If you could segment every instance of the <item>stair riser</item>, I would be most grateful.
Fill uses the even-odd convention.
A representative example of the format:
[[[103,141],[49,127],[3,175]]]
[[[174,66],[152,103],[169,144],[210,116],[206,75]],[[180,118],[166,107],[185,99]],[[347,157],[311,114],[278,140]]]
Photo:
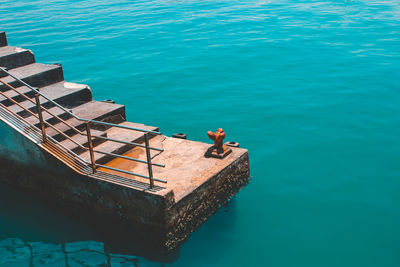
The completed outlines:
[[[6,36],[5,32],[0,32],[0,47],[6,46],[8,45]]]
[[[121,114],[125,114],[125,107],[121,107],[121,108],[109,113],[105,114],[104,115],[94,119],[94,120],[110,122],[110,118],[114,118],[113,119],[113,123],[119,123],[123,121],[121,116],[123,115]],[[52,137],[58,141],[66,140],[65,139],[65,137],[61,134],[57,134]],[[85,128],[85,123],[83,122],[74,127],[77,128],[79,130],[83,131],[87,128]],[[69,136],[76,134],[76,133],[73,129],[69,129],[63,132]],[[116,117],[120,118],[122,119],[117,119],[118,121],[115,122],[116,119],[114,119]],[[120,116],[114,116],[116,115],[122,115]],[[95,127],[92,128],[95,129]]]
[[[59,122],[59,120],[53,117],[50,118],[46,119],[45,119],[48,123],[53,125]],[[64,120],[67,120],[71,118],[71,117],[72,116],[67,113],[63,113],[57,116]],[[34,125],[38,128],[40,129],[40,123],[38,118],[36,124],[34,121]],[[43,114],[45,114],[44,112]]]
[[[135,146],[126,144],[114,151],[112,153],[121,155],[125,153],[134,148],[134,147]],[[102,155],[96,158],[96,163],[104,165],[102,164],[104,164],[108,162],[114,158],[116,158],[115,157],[108,155]]]
[[[61,66],[58,66],[60,67],[47,71],[28,77],[23,81],[33,87],[42,87],[58,82],[63,81],[64,79],[63,71]]]
[[[23,117],[26,117],[30,115],[30,113],[28,111],[24,110],[17,112],[17,114]],[[42,106],[47,109],[48,109],[55,106],[53,103],[49,102],[46,102],[42,103]],[[27,109],[35,113],[36,113],[36,106],[31,106],[33,107],[27,108]]]
[[[81,131],[86,131],[85,121],[75,126],[75,128]],[[63,135],[58,133],[52,137],[58,141],[61,141],[66,139]],[[76,133],[73,129],[69,129],[63,132],[69,136],[76,134]],[[94,120],[98,120],[100,119],[96,119]],[[94,127],[93,128],[94,130]]]
[[[62,141],[66,139],[63,135],[57,132],[56,134],[52,136],[55,140],[60,141]],[[77,133],[72,129],[71,128],[69,129],[63,132],[63,133],[69,136],[72,136]],[[77,129],[81,131],[85,131],[85,125],[82,121],[82,123],[74,127]]]
[[[74,91],[73,93],[65,95],[57,99],[56,102],[61,105],[65,107],[74,107],[83,104],[92,100],[92,93],[90,89],[88,88],[83,89],[78,91]]]
[[[8,74],[7,74],[3,71],[0,70],[0,78],[2,78],[8,76]]]
[[[7,99],[4,99],[0,101],[0,103],[6,106],[10,106],[15,104],[11,101],[12,100]],[[20,95],[16,95],[18,96],[12,97],[12,99],[18,102],[21,102],[26,100],[27,99]],[[24,94],[28,97],[34,99],[35,92],[31,91]],[[4,98],[2,95],[1,98]]]
[[[69,94],[53,100],[59,104],[67,108],[69,108],[66,106],[76,106],[83,103],[87,102],[91,100],[91,91],[88,89],[83,89],[70,94]],[[8,106],[15,105],[12,101],[8,99],[3,99],[5,100],[0,101],[3,105]],[[12,99],[18,102],[24,101],[27,99],[20,95],[13,97]],[[48,101],[42,103],[42,105],[46,108],[50,108],[54,106],[56,106],[55,105]],[[34,101],[36,100],[34,98],[35,92],[32,91],[25,94],[26,95]],[[17,113],[20,115],[25,115],[29,112],[25,111],[20,111],[23,113]],[[28,109],[35,112],[37,110],[36,109],[37,108],[33,107]],[[0,98],[4,98],[1,95]]]
[[[28,50],[25,51],[11,54],[6,56],[0,57],[0,66],[3,67],[7,67],[5,68],[11,69],[19,67],[30,64],[35,63],[35,58],[32,52]]]
[[[59,82],[64,80],[62,67],[61,66],[57,67],[57,68],[46,71],[27,77],[23,78],[23,81],[33,87],[43,87],[54,83]],[[15,80],[9,83],[11,86],[16,87],[22,86],[22,85],[19,81]],[[6,91],[10,89],[3,84],[1,84],[0,87],[0,91]]]
[[[95,147],[100,144],[105,142],[107,140],[97,138],[93,138],[92,141],[94,147]],[[74,148],[73,147],[72,151],[77,154],[80,154],[86,151],[88,151],[83,149],[78,146]],[[82,146],[88,147],[88,142],[85,143],[81,145],[84,145]]]

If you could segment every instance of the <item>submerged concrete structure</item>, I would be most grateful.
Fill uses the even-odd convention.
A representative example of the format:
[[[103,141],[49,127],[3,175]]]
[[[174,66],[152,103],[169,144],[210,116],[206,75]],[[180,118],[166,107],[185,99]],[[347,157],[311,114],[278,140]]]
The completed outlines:
[[[0,67],[4,68],[0,73],[0,181],[31,193],[77,216],[93,222],[93,227],[105,228],[110,236],[128,239],[139,239],[153,247],[174,250],[194,231],[245,185],[249,182],[249,158],[247,149],[232,147],[232,152],[222,159],[203,157],[210,144],[168,137],[160,133],[157,127],[126,121],[125,106],[113,103],[93,100],[91,89],[86,85],[71,83],[64,81],[62,66],[36,63],[34,55],[30,50],[9,46],[4,32],[0,32]]]
[[[42,242],[27,242],[23,240],[15,238],[0,240],[0,266],[18,267],[21,266],[56,266],[61,267],[72,266],[149,266],[145,263],[142,265],[143,259],[136,256],[116,254],[108,252],[105,248],[103,243],[91,241],[84,241],[59,244],[54,244]]]

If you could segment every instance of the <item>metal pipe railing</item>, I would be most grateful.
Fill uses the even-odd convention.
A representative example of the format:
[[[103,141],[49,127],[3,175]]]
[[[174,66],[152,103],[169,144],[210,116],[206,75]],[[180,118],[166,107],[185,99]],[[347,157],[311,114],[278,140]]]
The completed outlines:
[[[92,139],[90,128],[90,124],[88,121],[86,124],[86,128],[88,141],[90,157],[92,166],[93,173],[97,172],[96,171],[96,166],[94,153]]]
[[[9,73],[9,72],[0,66],[0,69],[19,82],[31,89],[35,94],[35,102],[12,86],[0,79],[0,82],[10,89],[16,92],[32,103],[36,105],[37,115],[16,101],[0,91],[0,94],[35,117],[39,119],[39,121],[43,138],[43,142],[46,142],[47,138],[45,125],[48,125],[66,138],[85,150],[89,150],[92,170],[95,174],[97,166],[112,170],[134,175],[140,177],[150,179],[150,188],[154,188],[154,181],[167,182],[164,180],[158,179],[154,179],[153,175],[152,166],[165,167],[165,165],[152,163],[150,150],[163,151],[163,149],[154,148],[149,146],[149,134],[161,135],[160,132],[131,127],[105,122],[80,118],[53,100],[49,98],[22,80]],[[145,145],[101,136],[91,136],[90,123],[94,123],[114,127],[122,128],[137,131],[144,132],[145,141]],[[145,148],[147,161],[137,159],[108,152],[94,150],[93,141],[93,137],[140,147]],[[142,163],[147,164],[149,176],[145,176],[99,164],[96,165],[95,152],[101,154],[108,155]],[[80,135],[86,135],[88,139],[88,149],[80,144],[43,119],[43,110],[66,125]],[[82,132],[45,108],[40,103],[40,96],[56,106],[74,118],[85,123],[86,129],[86,134]],[[87,162],[57,141],[57,143],[87,164]],[[48,137],[55,141],[51,136]]]
[[[36,107],[39,118],[40,123],[41,127],[41,129],[43,137],[43,142],[46,142],[46,137],[45,124],[43,118],[42,112],[42,108],[40,104],[39,96],[37,93],[35,96],[36,103]]]
[[[99,164],[97,164],[97,166],[103,168],[119,172],[136,176],[147,179],[151,179],[147,176],[143,175],[127,171],[119,169],[118,169],[111,167]],[[167,183],[167,181],[165,180],[160,179],[156,178],[153,178],[154,181],[162,182],[163,183]]]
[[[17,118],[21,121],[25,122],[28,125],[34,129],[38,131],[40,131],[38,128],[30,123],[25,119],[16,113],[12,111],[2,104],[0,102],[0,106],[5,110]],[[47,139],[48,138],[55,143],[73,155],[79,159],[83,162],[87,164],[87,161],[86,161],[81,157],[69,149],[50,136],[47,136]],[[1,95],[1,91],[0,93]]]
[[[150,182],[150,188],[153,188],[154,186],[154,181],[152,169],[151,156],[149,148],[149,141],[148,132],[147,134],[146,132],[145,137],[146,154],[147,160],[148,170]]]
[[[92,135],[93,138],[97,138],[109,141],[125,144],[131,145],[144,148],[147,146],[143,145],[142,145],[138,143],[125,141],[102,136]],[[149,147],[149,149],[161,152],[165,151],[162,149],[157,148],[153,147]]]
[[[43,141],[46,141],[47,136],[45,133],[45,127],[42,126],[45,124],[49,125],[48,126],[56,131],[62,135],[67,139],[84,149],[88,149],[87,148],[78,143],[70,137],[52,125],[46,121],[43,120],[43,116],[41,120],[39,112],[38,115],[33,112],[25,107],[19,103],[2,92],[0,91],[1,95],[9,100],[19,107],[27,112],[32,116],[39,119],[40,125],[41,123],[41,128],[43,136]],[[40,111],[42,107],[39,100],[39,99],[36,100],[39,101],[39,103],[35,106],[39,105],[40,109],[37,110]],[[7,111],[12,112],[11,110],[7,108],[3,105],[7,110]],[[19,115],[17,114],[19,118],[20,116]],[[31,125],[30,122],[29,125]]]
[[[86,134],[70,124],[56,115],[46,108],[42,106],[42,111],[43,111],[49,114],[65,125],[69,127],[76,133],[83,136],[84,136],[88,135]],[[136,146],[145,148],[145,146],[137,143],[132,142],[128,142],[120,140],[114,139],[108,137],[92,135],[93,138],[97,138],[123,144],[128,144]],[[0,83],[2,83],[7,87],[23,97],[31,103],[36,105],[36,103],[31,99],[27,96],[18,91],[18,90],[1,79],[0,78]],[[154,147],[150,147],[150,149],[162,152],[164,150],[162,149],[156,148]],[[78,145],[82,148],[88,148],[79,145],[78,143],[74,143]],[[12,100],[8,97],[9,100],[13,101],[13,103],[19,103]]]
[[[42,110],[46,112],[52,116],[57,119],[62,123],[66,125],[79,134],[84,135],[84,133],[67,122],[59,117],[59,116],[53,113],[49,110],[42,106]],[[1,79],[0,78],[0,83],[3,83],[5,86],[14,91],[20,95],[33,104],[35,104],[35,102],[27,96],[18,91],[18,90]]]
[[[125,156],[116,154],[114,153],[107,152],[95,150],[92,150],[96,153],[98,153],[115,157],[117,157],[133,161],[141,163],[148,164],[148,162],[146,161],[141,160]],[[165,165],[155,163],[151,163],[152,166],[163,167],[165,167]]]

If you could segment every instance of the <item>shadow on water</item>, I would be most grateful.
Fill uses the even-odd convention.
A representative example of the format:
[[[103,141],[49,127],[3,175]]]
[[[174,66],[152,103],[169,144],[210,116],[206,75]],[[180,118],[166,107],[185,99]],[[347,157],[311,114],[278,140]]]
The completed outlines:
[[[99,217],[95,221],[86,216],[71,215],[68,211],[61,210],[48,201],[43,200],[24,192],[15,189],[7,185],[0,184],[0,266],[22,266],[26,263],[31,266],[49,265],[54,266],[159,266],[165,263],[175,262],[179,257],[179,248],[171,253],[160,248],[158,243],[150,241],[148,236],[133,229],[130,233],[126,233],[127,230],[120,231],[119,226],[108,222],[101,223]],[[233,224],[227,222],[233,222],[235,200],[233,199],[228,205],[220,209],[211,221],[211,228],[215,228],[215,219],[217,218],[225,228]]]

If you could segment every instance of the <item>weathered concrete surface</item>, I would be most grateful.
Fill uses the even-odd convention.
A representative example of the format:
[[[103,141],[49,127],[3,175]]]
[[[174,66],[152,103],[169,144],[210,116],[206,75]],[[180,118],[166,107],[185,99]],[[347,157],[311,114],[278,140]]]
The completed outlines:
[[[48,65],[39,63],[31,63],[33,64],[26,65],[16,68],[10,70],[10,73],[23,80],[33,87],[39,87],[49,85],[53,83],[59,82],[64,80],[63,71],[61,65],[57,64]],[[9,76],[5,76],[3,80],[13,86],[17,86],[19,83]],[[5,87],[4,85],[0,85],[0,89]]]
[[[6,46],[4,47],[0,47],[0,65],[1,67],[10,68],[15,68],[29,64],[31,64],[35,62],[35,58],[32,52],[29,50],[17,47],[10,46]]]
[[[203,143],[180,139],[151,135],[150,146],[164,148],[163,152],[152,151],[151,156],[154,163],[166,164],[165,168],[153,167],[155,178],[167,180],[167,184],[156,182],[156,187],[151,190],[148,186],[149,180],[127,175],[128,179],[122,177],[120,172],[115,176],[99,171],[95,174],[91,173],[89,167],[80,162],[82,170],[73,166],[77,164],[76,156],[63,154],[60,148],[50,142],[44,144],[31,136],[38,133],[29,125],[23,125],[0,107],[2,116],[0,120],[0,181],[33,193],[51,203],[80,218],[90,221],[94,228],[105,229],[111,238],[138,239],[141,247],[151,246],[153,250],[174,250],[224,203],[249,181],[249,161],[247,149],[232,148],[232,153],[222,159],[205,158],[204,154],[210,145]],[[0,60],[12,67],[10,73],[22,79],[65,106],[74,114],[82,118],[101,120],[141,129],[156,131],[159,128],[125,121],[125,107],[122,105],[93,101],[89,86],[64,82],[62,66],[31,63],[34,59],[30,51],[5,46],[0,49]],[[64,134],[47,127],[46,134],[61,142],[89,162],[89,153],[85,148],[77,149],[79,145],[73,145],[65,141],[65,135],[78,136],[70,128],[45,112],[43,118]],[[126,155],[146,161],[145,149],[130,144],[95,141],[95,150]],[[143,142],[144,132],[129,131],[116,127],[97,126],[93,128],[93,133],[111,138],[129,142]],[[96,162],[140,174],[148,175],[147,164],[123,160],[114,160],[110,157],[95,152]],[[65,111],[42,99],[45,106],[75,127],[84,129],[84,122],[74,119]],[[26,121],[32,125],[38,125],[38,119],[3,97],[0,101],[12,110],[25,117]],[[0,90],[19,102],[24,107],[35,110],[33,103],[17,95],[4,85],[0,85]],[[1,78],[13,86],[20,86],[12,77],[8,76]],[[57,260],[38,253],[42,256],[43,262]],[[78,138],[79,144],[86,144],[85,138]],[[0,45],[5,43],[1,38],[6,36],[0,33]],[[78,265],[81,260],[78,251],[76,255]],[[21,86],[20,90],[27,93],[26,88]],[[29,98],[34,95],[29,91]]]
[[[167,184],[155,181],[157,185],[165,187],[165,189],[157,193],[161,195],[173,190],[175,202],[178,202],[185,197],[193,192],[193,191],[244,155],[248,153],[246,149],[238,148],[232,148],[232,153],[223,159],[211,158],[204,157],[204,154],[211,145],[210,144],[188,140],[168,137],[164,136],[158,136],[150,139],[150,146],[156,147],[164,149],[162,153],[152,150],[152,163],[164,164],[166,168],[157,167],[153,167],[154,177],[169,181]],[[106,164],[107,166],[119,168],[143,175],[148,175],[147,165],[123,159],[114,159]],[[123,155],[134,157],[142,160],[146,160],[145,148],[136,147]],[[130,177],[145,182],[149,181],[143,178],[120,174],[126,177]]]
[[[204,153],[209,148],[210,144],[181,139],[159,136],[150,140],[150,146],[159,147],[164,149],[163,153],[152,151],[152,162],[165,164],[165,168],[153,167],[154,177],[168,180],[167,184],[157,182],[155,183],[166,188],[155,193],[161,195],[173,193],[174,203],[166,209],[166,224],[167,232],[166,247],[174,248],[187,239],[191,232],[195,230],[235,194],[250,181],[248,150],[240,148],[232,148],[232,153],[223,159],[205,158]],[[106,164],[111,167],[115,167],[148,176],[146,165],[122,159],[115,159]],[[137,147],[123,155],[145,160],[146,154],[143,148]],[[139,180],[146,181],[145,179],[137,177],[130,177]]]

